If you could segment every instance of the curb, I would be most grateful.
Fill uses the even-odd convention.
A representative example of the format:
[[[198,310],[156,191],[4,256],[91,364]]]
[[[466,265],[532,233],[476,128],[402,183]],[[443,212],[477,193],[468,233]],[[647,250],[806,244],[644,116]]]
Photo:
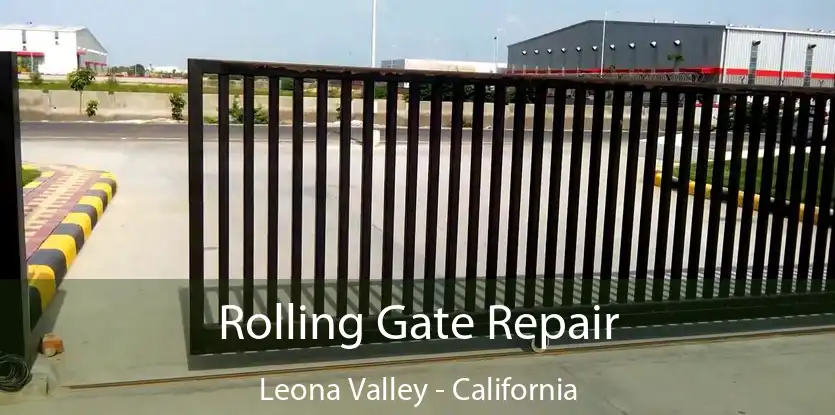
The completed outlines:
[[[753,194],[753,211],[759,211],[760,194]],[[745,195],[744,191],[738,191],[736,207],[743,207],[744,195]],[[656,187],[661,187],[662,177],[662,173],[656,170],[654,183]],[[688,186],[688,193],[695,196],[696,182],[691,180]],[[705,184],[705,200],[709,200],[712,188],[711,184]],[[802,222],[806,205],[799,203],[799,221]],[[818,219],[819,207],[814,207],[814,218],[813,222],[816,226]],[[672,177],[673,184],[678,183],[678,178]],[[723,187],[720,189],[724,193],[728,193],[728,189]]]
[[[98,180],[90,187],[60,223],[29,258],[27,264],[29,287],[30,317],[32,327],[34,327],[52,301],[63,279],[86,241],[90,238],[92,230],[101,218],[105,210],[116,194],[117,184],[115,177],[109,172],[100,172]],[[32,182],[38,182],[31,187],[36,187],[55,172],[46,172]]]

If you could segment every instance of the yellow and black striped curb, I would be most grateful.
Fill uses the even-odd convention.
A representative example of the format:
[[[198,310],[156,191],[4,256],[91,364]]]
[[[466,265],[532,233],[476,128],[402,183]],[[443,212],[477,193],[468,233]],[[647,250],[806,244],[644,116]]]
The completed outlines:
[[[753,194],[753,210],[756,211],[759,209],[760,198],[760,194]],[[697,186],[696,182],[691,180],[688,184],[688,193],[691,195],[695,195],[695,190]],[[744,195],[745,195],[744,191],[739,191],[737,197],[737,207],[743,207]],[[704,184],[705,194],[705,199],[709,199],[711,194],[712,184]],[[656,171],[655,180],[655,186],[660,187],[662,182],[662,173]],[[801,222],[804,216],[805,206],[802,202],[799,205],[799,218]],[[814,224],[817,224],[818,220],[819,207],[814,207]],[[728,193],[728,189],[723,187],[721,189],[724,193]],[[678,180],[675,176],[673,180]]]
[[[111,173],[101,172],[98,179],[83,195],[33,254],[29,257],[27,265],[29,288],[30,320],[34,326],[51,303],[63,279],[86,241],[90,238],[92,230],[101,219],[105,210],[112,200],[117,190],[117,181]]]

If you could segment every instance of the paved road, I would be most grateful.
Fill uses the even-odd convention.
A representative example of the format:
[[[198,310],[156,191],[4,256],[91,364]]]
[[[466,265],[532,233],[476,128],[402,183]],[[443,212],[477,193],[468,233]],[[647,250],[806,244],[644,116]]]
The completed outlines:
[[[21,124],[21,134],[26,139],[49,138],[102,139],[144,139],[167,140],[182,140],[188,137],[187,124],[138,124],[116,123],[47,123],[33,122]],[[218,135],[217,125],[205,125],[204,130],[204,138],[209,139],[216,139]],[[282,141],[292,139],[292,126],[279,126],[279,136]],[[267,126],[258,124],[255,128],[255,140],[267,140]],[[243,128],[239,126],[230,126],[230,139],[239,140],[243,137]],[[304,140],[313,140],[316,136],[316,127],[310,126],[304,126],[303,131]],[[339,127],[327,127],[328,140],[338,140],[340,132]],[[419,141],[429,141],[429,128],[420,128],[419,133]],[[407,137],[405,128],[398,128],[398,142],[405,142]],[[445,127],[441,133],[443,141],[448,141],[451,136],[451,130]],[[362,134],[362,127],[352,128],[352,136],[360,138]],[[505,129],[505,137],[509,140],[513,133],[513,129]],[[484,136],[487,141],[493,134],[492,130],[485,130]],[[464,140],[470,140],[471,130],[464,130]],[[531,130],[525,130],[525,138],[530,139],[532,134]],[[550,138],[551,132],[547,131],[546,136]],[[381,129],[381,134],[385,135],[385,129]],[[590,138],[590,132],[585,134]]]
[[[92,140],[107,139],[183,140],[188,138],[187,124],[139,124],[117,123],[99,123],[23,122],[21,126],[21,133],[24,139],[62,139],[66,138]],[[216,139],[218,135],[217,126],[207,124],[204,128],[204,136],[207,140]],[[292,134],[292,126],[280,126],[278,135],[282,141],[291,140]],[[303,136],[306,141],[314,140],[316,136],[316,127],[306,125],[303,129]],[[258,124],[255,128],[255,140],[267,140],[267,127]],[[241,126],[230,126],[230,139],[239,141],[244,134]],[[339,139],[340,131],[338,127],[327,127],[327,139],[335,141]],[[419,141],[429,141],[429,128],[420,128],[419,133]],[[398,128],[397,142],[406,142],[407,136],[406,129]],[[450,141],[451,130],[445,127],[441,132],[441,141]],[[352,128],[352,137],[362,137],[362,128]],[[492,130],[484,130],[484,140],[489,142],[493,134]],[[467,129],[463,133],[463,138],[466,142],[471,139],[471,130]],[[504,137],[507,142],[513,135],[513,129],[506,129]],[[524,135],[527,141],[532,138],[532,130],[525,130]],[[564,140],[571,140],[571,129],[564,132]],[[550,140],[553,132],[546,130],[546,140]],[[608,139],[609,131],[605,130],[603,134],[604,140]],[[584,133],[587,140],[591,138],[590,130]],[[381,129],[381,134],[385,135],[385,129]],[[711,148],[715,144],[711,140]]]

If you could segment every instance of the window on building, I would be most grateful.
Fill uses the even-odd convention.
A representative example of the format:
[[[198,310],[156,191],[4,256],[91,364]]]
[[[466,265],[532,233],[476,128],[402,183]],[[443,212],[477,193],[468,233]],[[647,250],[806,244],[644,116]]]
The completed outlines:
[[[21,33],[21,40],[23,45],[26,45],[27,41],[27,35],[26,37],[27,32],[26,30],[22,30]]]
[[[750,54],[748,72],[748,84],[753,86],[756,82],[756,74],[758,58],[758,51],[760,43],[758,40],[752,43]]]
[[[803,86],[808,88],[811,84],[811,77],[814,52],[816,45],[810,43],[807,47],[804,67],[803,80]]]

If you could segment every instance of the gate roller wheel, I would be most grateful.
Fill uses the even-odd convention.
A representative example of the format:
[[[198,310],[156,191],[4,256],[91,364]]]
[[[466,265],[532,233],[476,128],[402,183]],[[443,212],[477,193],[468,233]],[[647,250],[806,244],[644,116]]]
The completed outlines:
[[[544,352],[545,350],[544,348],[540,347],[542,339],[538,338],[535,338],[531,340],[531,351],[534,353],[539,354]]]

